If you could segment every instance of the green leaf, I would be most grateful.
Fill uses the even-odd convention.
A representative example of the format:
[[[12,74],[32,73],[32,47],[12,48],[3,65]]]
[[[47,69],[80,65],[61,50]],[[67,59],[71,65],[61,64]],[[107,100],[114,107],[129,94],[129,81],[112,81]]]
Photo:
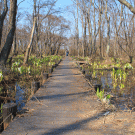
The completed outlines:
[[[105,97],[108,99],[112,98],[111,97],[111,95],[109,94]]]

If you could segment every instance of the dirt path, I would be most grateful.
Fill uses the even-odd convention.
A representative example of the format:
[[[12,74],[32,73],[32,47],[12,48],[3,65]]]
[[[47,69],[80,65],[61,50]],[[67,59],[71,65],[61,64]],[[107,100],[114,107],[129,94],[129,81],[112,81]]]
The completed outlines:
[[[80,71],[72,66],[72,60],[71,62],[67,56],[54,71],[52,75],[42,88],[41,87],[30,101],[29,101],[24,109],[25,113],[15,118],[10,124],[8,128],[4,131],[3,131],[2,135],[98,135],[103,134],[108,135],[120,135],[124,134],[126,135],[135,134],[135,113],[130,114],[129,112],[113,112],[109,111],[109,114],[105,118],[105,113],[108,111],[103,109],[99,101],[97,101],[97,98],[93,92],[92,88],[88,84],[84,78]]]

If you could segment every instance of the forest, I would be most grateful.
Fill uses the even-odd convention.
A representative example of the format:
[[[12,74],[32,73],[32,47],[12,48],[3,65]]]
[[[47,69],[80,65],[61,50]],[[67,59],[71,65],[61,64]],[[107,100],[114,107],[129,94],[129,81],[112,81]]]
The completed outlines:
[[[18,55],[25,54],[25,58],[23,64],[26,64],[28,58],[30,54],[41,55],[55,55],[59,54],[61,55],[65,54],[64,49],[70,49],[70,55],[79,56],[86,57],[84,56],[93,57],[96,55],[103,57],[119,57],[128,56],[131,63],[134,56],[134,9],[132,5],[135,5],[134,1],[131,1],[131,4],[123,0],[104,0],[106,1],[98,0],[87,0],[83,1],[79,0],[73,0],[73,5],[69,6],[65,9],[68,12],[73,16],[74,20],[67,20],[62,16],[60,15],[62,11],[59,9],[55,9],[55,5],[57,1],[53,0],[49,1],[33,0],[33,12],[31,13],[26,12],[25,19],[25,23],[17,25],[23,15],[18,10],[17,6],[23,2],[17,3],[17,1],[13,1],[11,2],[7,0],[1,0],[1,17],[0,24],[1,22],[0,35],[0,42],[1,50],[0,59],[1,63],[6,64],[7,60],[13,56]],[[68,31],[73,32],[67,36]],[[71,28],[71,23],[73,25]]]
[[[135,73],[134,69],[135,65],[134,57],[135,53],[135,0],[72,0],[72,5],[63,8],[57,8],[56,6],[57,0],[31,0],[32,12],[27,11],[21,12],[19,7],[25,0],[19,2],[16,0],[0,0],[0,102],[1,110],[4,103],[17,101],[19,112],[29,98],[30,99],[32,94],[35,93],[37,87],[45,82],[48,77],[58,65],[65,56],[67,51],[69,51],[69,56],[73,60],[77,62],[77,65],[88,80],[92,77],[92,83],[98,84],[102,83],[103,90],[98,89],[96,94],[102,102],[106,90],[106,98],[110,98],[111,94],[117,96],[125,95],[126,108],[133,110],[135,103],[135,96],[134,87]],[[68,20],[61,14],[65,11],[73,18]],[[23,97],[21,99],[17,99],[17,93]],[[125,105],[120,108],[125,109]],[[34,91],[30,90],[33,86]],[[40,81],[40,84],[36,83]]]

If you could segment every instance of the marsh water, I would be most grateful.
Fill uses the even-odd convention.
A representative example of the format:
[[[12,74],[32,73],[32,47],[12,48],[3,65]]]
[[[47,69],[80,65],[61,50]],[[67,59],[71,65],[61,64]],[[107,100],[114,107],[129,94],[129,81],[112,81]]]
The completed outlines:
[[[134,109],[135,103],[135,82],[134,84],[135,78],[135,70],[129,70],[125,71],[122,69],[119,70],[120,69],[115,70],[116,71],[103,69],[97,70],[89,70],[87,69],[88,72],[86,72],[92,76],[92,79],[90,80],[92,84],[101,84],[101,90],[103,90],[104,88],[105,94],[105,95],[110,94],[111,94],[111,96],[110,103],[115,105],[118,108],[122,110],[130,110]],[[117,70],[121,71],[119,72],[117,74]]]
[[[17,109],[19,113],[25,105],[26,102],[28,98],[27,91],[27,87],[21,87],[18,83],[17,81],[16,83],[15,83],[8,85],[1,90],[1,96],[5,97],[9,97],[12,99],[8,100],[10,99],[1,100],[1,108],[3,104],[6,103],[11,102],[11,103],[13,102],[17,104]]]
[[[135,82],[134,84],[135,78],[135,70],[127,70],[126,73],[123,69],[119,71],[121,72],[122,75],[121,76],[119,72],[118,74],[116,69],[114,72],[113,70],[99,69],[92,70],[94,69],[87,69],[87,74],[90,74],[92,77],[93,78],[89,81],[93,84],[101,84],[101,90],[103,90],[104,88],[105,94],[105,95],[110,94],[111,94],[111,96],[110,103],[115,105],[118,108],[122,110],[130,110],[134,109],[135,103]],[[14,101],[12,100],[11,100],[7,102],[15,102],[17,105],[18,112],[20,112],[25,105],[31,93],[30,92],[30,88],[29,86],[30,84],[27,86],[23,84],[23,86],[20,82],[16,82],[12,84],[5,88],[7,90],[5,95],[2,96],[6,96],[11,97],[15,99]]]
[[[12,86],[10,90],[12,90],[8,93],[10,93],[10,96],[14,96],[15,100],[16,105],[17,103],[17,109],[19,113],[25,105],[25,104],[27,100],[27,96],[26,93],[27,95],[26,90],[28,88],[23,87],[21,88],[19,84],[16,82],[15,85],[15,90],[12,89]]]

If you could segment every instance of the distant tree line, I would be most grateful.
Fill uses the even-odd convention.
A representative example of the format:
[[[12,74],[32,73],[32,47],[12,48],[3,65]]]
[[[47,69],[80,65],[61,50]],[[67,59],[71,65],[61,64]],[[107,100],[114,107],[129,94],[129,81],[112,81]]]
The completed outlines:
[[[135,1],[133,0],[128,1],[124,0],[73,0],[74,5],[74,9],[70,8],[70,12],[73,14],[75,22],[75,27],[74,34],[70,37],[69,41],[70,49],[70,54],[73,55],[86,57],[85,56],[93,57],[97,56],[104,57],[113,57],[128,56],[131,62],[135,54],[135,14],[134,16],[135,10]],[[78,26],[81,22],[82,32],[82,36],[78,35],[80,34]]]
[[[69,21],[63,18],[65,17],[60,16],[60,10],[55,9],[56,0],[49,0],[51,1],[45,0],[33,0],[33,10],[32,14],[26,11],[24,15],[22,12],[19,12],[19,8],[17,4],[17,0],[0,0],[0,53],[0,63],[5,65],[10,55],[11,57],[15,55],[25,53],[24,64],[26,64],[28,59],[31,54],[34,54],[38,56],[47,55],[57,55],[61,53],[60,48],[64,49],[64,47],[67,43],[67,38],[64,34],[70,29],[69,25]],[[20,26],[19,21],[22,16],[25,16],[25,22],[21,25]]]
[[[33,0],[33,13],[26,12],[23,14],[19,10],[19,4],[17,6],[17,0],[0,0],[0,64],[6,64],[8,58],[18,54],[25,53],[24,64],[26,64],[30,55],[34,54],[38,56],[47,55],[56,55],[61,53],[61,48],[64,49],[65,46],[68,46],[70,55],[96,57],[94,56],[109,57],[111,56],[116,57],[127,55],[130,59],[131,63],[135,53],[135,19],[134,15],[135,11],[135,1],[133,0],[128,1],[124,0],[72,0],[74,5],[69,9],[73,16],[75,21],[74,32],[69,39],[66,34],[69,29],[70,31],[70,23],[64,17],[60,16],[61,10],[55,9],[56,0]],[[19,23],[21,16],[25,16],[25,22],[21,25]],[[82,36],[79,35],[79,26],[80,22],[82,29]],[[63,54],[65,53],[63,50]]]

